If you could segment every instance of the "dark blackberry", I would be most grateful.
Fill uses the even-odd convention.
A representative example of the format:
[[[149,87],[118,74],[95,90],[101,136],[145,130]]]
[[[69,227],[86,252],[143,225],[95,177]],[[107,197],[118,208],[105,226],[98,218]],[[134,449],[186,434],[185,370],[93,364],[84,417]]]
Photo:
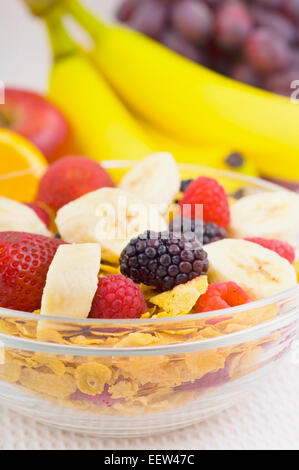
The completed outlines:
[[[120,258],[120,269],[122,274],[130,278],[135,282],[155,287],[160,291],[165,291],[170,290],[179,284],[183,284],[203,274],[206,274],[208,269],[208,261],[206,252],[203,250],[202,245],[194,236],[194,234],[190,237],[183,235],[179,238],[173,233],[165,232],[154,233],[148,231],[131,240],[127,246],[122,252]]]
[[[188,187],[194,180],[192,179],[188,179],[186,180],[182,180],[181,183],[180,190],[181,192],[185,192]]]
[[[61,239],[61,235],[58,233],[56,233],[54,237],[54,238],[59,239]]]
[[[169,231],[177,234],[177,237],[181,235],[178,234],[183,234],[188,237],[192,237],[193,235],[204,245],[226,238],[227,234],[225,230],[212,222],[207,223],[199,219],[182,218],[178,216],[170,223],[169,227]]]
[[[212,222],[206,223],[204,221],[204,225],[203,244],[204,245],[223,239],[227,237],[227,233],[225,229]]]

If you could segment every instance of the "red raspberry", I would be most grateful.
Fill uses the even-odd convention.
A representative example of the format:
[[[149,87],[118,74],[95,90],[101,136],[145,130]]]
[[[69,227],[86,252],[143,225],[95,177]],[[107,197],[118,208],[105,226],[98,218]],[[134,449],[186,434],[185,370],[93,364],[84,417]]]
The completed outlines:
[[[201,295],[196,304],[196,312],[198,313],[205,312],[222,309],[244,304],[250,301],[248,294],[239,286],[234,282],[231,281],[227,282],[223,282],[211,284],[205,294]],[[224,317],[220,320],[224,322]]]
[[[147,311],[147,306],[143,295],[139,286],[130,279],[120,274],[116,275],[113,274],[99,279],[98,287],[93,302],[89,317],[94,318],[106,318],[110,319],[114,318],[118,319],[125,318],[137,318]]]
[[[230,220],[230,213],[228,199],[224,189],[215,179],[206,177],[200,177],[189,185],[180,202],[180,206],[183,214],[192,218],[200,217],[201,215],[196,213],[196,205],[203,205],[203,220],[206,222],[215,222],[218,226],[226,228],[229,224]],[[190,205],[191,213],[190,212],[186,205]]]
[[[85,194],[103,187],[113,187],[114,184],[110,176],[105,169],[101,167],[98,163],[86,157],[72,156],[67,156],[53,163],[48,169],[41,179],[38,190],[37,201],[43,202],[51,208],[56,211],[63,206]]]
[[[295,258],[295,251],[293,247],[287,242],[275,239],[266,239],[258,237],[254,237],[250,238],[246,238],[246,240],[260,245],[266,248],[276,252],[278,254],[282,257],[288,260],[291,264],[294,262]]]
[[[43,208],[37,203],[36,202],[34,203],[28,203],[24,204],[31,208],[46,226],[48,228],[50,228],[51,220],[50,214]]]
[[[46,280],[48,269],[59,245],[63,243],[61,240],[53,239],[40,235],[22,232],[9,232],[0,232],[0,307],[9,308],[22,311],[31,312],[40,308],[42,295]]]

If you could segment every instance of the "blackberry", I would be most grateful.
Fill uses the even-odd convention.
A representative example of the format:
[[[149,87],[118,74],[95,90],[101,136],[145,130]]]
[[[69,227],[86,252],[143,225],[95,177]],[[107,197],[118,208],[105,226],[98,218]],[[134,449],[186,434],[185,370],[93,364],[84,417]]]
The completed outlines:
[[[206,274],[208,270],[208,261],[206,252],[203,249],[201,244],[194,236],[194,234],[190,237],[183,235],[179,238],[173,233],[163,232],[158,233],[148,231],[136,238],[133,238],[121,254],[120,259],[120,269],[122,274],[130,278],[135,282],[155,287],[160,291],[165,291],[170,290],[179,284],[183,284],[203,274]]]
[[[227,237],[227,233],[225,229],[212,222],[207,223],[203,222],[204,231],[203,236],[203,245],[204,245],[223,239]]]
[[[199,219],[182,218],[178,216],[170,223],[169,227],[169,231],[177,234],[177,238],[181,233],[188,237],[194,236],[204,245],[226,238],[227,234],[224,228],[219,227],[218,225],[212,222],[207,223]]]
[[[188,179],[186,180],[182,180],[181,183],[180,190],[181,192],[185,192],[188,187],[194,180],[192,179]]]

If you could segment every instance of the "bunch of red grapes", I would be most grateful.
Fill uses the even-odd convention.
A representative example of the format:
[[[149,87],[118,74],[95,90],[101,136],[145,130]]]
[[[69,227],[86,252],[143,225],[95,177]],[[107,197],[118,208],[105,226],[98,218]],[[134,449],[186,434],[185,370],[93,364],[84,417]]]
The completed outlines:
[[[192,60],[239,81],[277,93],[289,96],[292,91],[290,87],[292,81],[299,79],[299,0],[123,0],[117,14],[119,20],[166,45],[167,47]]]

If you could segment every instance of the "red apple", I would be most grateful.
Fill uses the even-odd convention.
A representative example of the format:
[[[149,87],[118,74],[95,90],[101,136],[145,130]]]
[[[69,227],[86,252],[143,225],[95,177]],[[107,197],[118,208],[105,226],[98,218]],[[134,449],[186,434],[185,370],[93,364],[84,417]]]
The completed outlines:
[[[7,88],[5,91],[5,104],[0,105],[0,126],[11,130],[20,134],[25,137],[41,150],[49,162],[51,162],[72,151],[72,142],[69,124],[61,112],[44,97],[36,93],[30,91]]]

